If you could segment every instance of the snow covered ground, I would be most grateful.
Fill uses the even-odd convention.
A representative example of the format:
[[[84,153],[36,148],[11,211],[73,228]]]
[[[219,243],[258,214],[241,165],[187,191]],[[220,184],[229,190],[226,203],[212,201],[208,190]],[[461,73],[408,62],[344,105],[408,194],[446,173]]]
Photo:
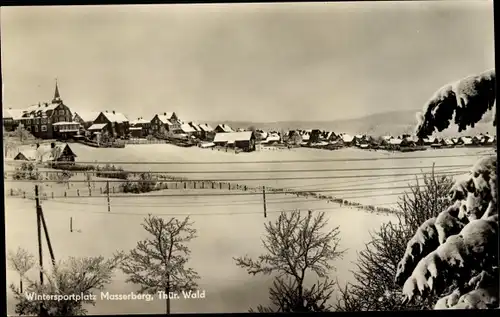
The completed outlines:
[[[373,214],[353,208],[341,207],[337,204],[280,194],[268,196],[268,218],[263,217],[262,196],[156,197],[112,198],[109,214],[105,198],[74,198],[47,200],[42,203],[56,258],[61,259],[70,256],[110,256],[115,250],[130,250],[137,241],[144,238],[145,233],[140,224],[148,212],[165,216],[190,214],[199,235],[190,245],[192,252],[191,266],[201,275],[200,288],[206,291],[206,299],[179,300],[172,303],[172,312],[243,312],[259,304],[266,304],[271,277],[249,276],[243,269],[236,267],[232,258],[245,255],[256,256],[262,252],[261,239],[266,221],[272,221],[280,210],[307,209],[327,211],[330,227],[339,226],[342,234],[341,247],[348,249],[347,255],[336,263],[337,271],[332,273],[342,284],[350,279],[356,254],[370,239],[370,233],[393,216]],[[420,172],[419,167],[427,167],[427,172],[434,162],[437,170],[452,170],[467,171],[469,167],[451,168],[442,166],[457,165],[473,165],[477,157],[461,157],[457,155],[484,153],[485,149],[454,149],[432,150],[414,153],[397,153],[375,152],[350,149],[327,151],[308,149],[295,149],[288,151],[266,151],[236,154],[196,148],[181,148],[165,144],[128,146],[124,149],[97,149],[72,143],[78,161],[167,161],[174,162],[185,161],[224,162],[331,159],[401,157],[425,156],[425,159],[398,159],[363,161],[335,161],[316,163],[184,165],[121,165],[126,170],[137,170],[188,172],[197,171],[202,173],[182,173],[174,175],[198,179],[295,177],[295,180],[237,181],[241,184],[291,187],[299,190],[332,189],[332,195],[343,197],[359,197],[350,199],[367,204],[394,204],[404,189],[386,189],[390,187],[406,186],[414,177],[400,175]],[[37,255],[35,204],[33,200],[6,197],[5,211],[7,251],[22,247]],[[153,302],[139,301],[99,301],[95,307],[89,307],[90,314],[151,313],[164,313],[165,301],[158,300]],[[136,286],[125,283],[122,273],[118,273],[106,290],[112,293],[124,293],[137,290]],[[296,169],[334,169],[349,168],[355,171],[309,172],[305,173],[269,172]],[[365,175],[371,178],[301,179],[310,176],[347,176]],[[17,274],[8,270],[7,283],[17,283]],[[195,193],[193,190],[165,190],[166,194]],[[13,313],[12,295],[8,293],[8,312]],[[388,167],[402,167],[402,170],[380,170]],[[70,233],[69,225],[72,216],[74,232]],[[451,158],[431,158],[444,155],[457,157]],[[379,168],[379,170],[354,170],[354,169]],[[221,173],[228,170],[242,173]],[[46,261],[48,265],[48,252],[45,247]],[[373,177],[382,174],[391,176]],[[363,191],[354,188],[369,188]]]

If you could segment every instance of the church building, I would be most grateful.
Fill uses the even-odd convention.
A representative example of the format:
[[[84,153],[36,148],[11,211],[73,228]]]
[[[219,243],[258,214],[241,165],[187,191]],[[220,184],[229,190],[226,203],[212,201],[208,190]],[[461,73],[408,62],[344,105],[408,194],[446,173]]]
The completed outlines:
[[[37,138],[44,139],[66,139],[71,136],[78,133],[79,128],[79,124],[72,121],[73,116],[68,106],[66,106],[61,98],[57,81],[56,82],[54,97],[50,103],[40,103],[31,106],[24,111],[21,119],[23,126]]]

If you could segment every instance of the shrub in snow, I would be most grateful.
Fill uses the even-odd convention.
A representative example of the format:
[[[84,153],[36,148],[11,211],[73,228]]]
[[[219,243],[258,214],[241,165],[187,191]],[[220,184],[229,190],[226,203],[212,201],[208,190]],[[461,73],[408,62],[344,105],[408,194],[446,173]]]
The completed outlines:
[[[422,224],[408,243],[404,256],[399,263],[395,278],[396,282],[403,286],[404,302],[410,302],[418,296],[425,298],[432,294],[446,295],[436,302],[435,308],[498,308],[498,291],[499,287],[498,268],[498,245],[497,178],[497,157],[486,157],[481,159],[472,167],[468,179],[455,183],[450,192],[451,201],[449,207],[436,216],[429,219]],[[429,102],[417,130],[417,135],[423,138],[428,136],[436,130],[441,131],[448,127],[453,116],[460,132],[479,121],[487,110],[491,110],[495,102],[495,71],[489,71],[476,76],[472,76],[440,89]]]
[[[354,282],[348,284],[340,290],[340,297],[335,309],[339,311],[370,311],[419,310],[432,308],[437,297],[433,296],[413,301],[410,305],[401,302],[399,297],[400,289],[394,282],[393,278],[398,268],[398,262],[405,253],[406,245],[422,222],[428,218],[437,216],[448,205],[447,196],[453,184],[453,178],[446,176],[437,176],[433,173],[423,177],[423,183],[417,179],[416,184],[410,185],[407,192],[400,199],[396,222],[392,221],[383,225],[371,235],[371,241],[366,245],[365,249],[360,251],[356,263],[356,268],[353,272]],[[438,236],[436,230],[419,232],[426,237]]]

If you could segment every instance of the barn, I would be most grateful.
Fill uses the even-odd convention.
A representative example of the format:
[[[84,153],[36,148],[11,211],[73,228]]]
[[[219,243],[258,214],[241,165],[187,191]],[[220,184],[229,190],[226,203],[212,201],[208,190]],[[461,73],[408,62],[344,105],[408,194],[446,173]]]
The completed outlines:
[[[248,152],[255,151],[255,136],[254,132],[250,131],[244,131],[240,132],[236,132],[216,133],[213,143],[218,146],[226,146],[230,147],[233,146],[236,148],[241,149]]]
[[[14,158],[14,160],[29,161],[36,161],[37,156],[37,152],[36,149],[25,149],[27,150],[20,151]]]
[[[20,152],[15,156],[14,160],[32,161],[47,162],[67,162],[74,163],[75,161],[76,155],[73,151],[68,144],[58,144],[53,143],[49,144],[37,145],[37,147],[33,149],[28,149]]]

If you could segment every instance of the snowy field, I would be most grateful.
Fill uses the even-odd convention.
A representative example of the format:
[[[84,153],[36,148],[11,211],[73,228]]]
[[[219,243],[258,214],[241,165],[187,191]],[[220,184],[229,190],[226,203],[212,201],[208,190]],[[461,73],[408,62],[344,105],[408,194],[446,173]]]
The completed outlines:
[[[190,215],[198,232],[198,238],[191,242],[192,258],[190,264],[201,275],[200,288],[206,291],[206,299],[173,301],[172,312],[246,312],[248,308],[267,303],[271,277],[251,276],[234,264],[233,257],[248,255],[255,257],[262,253],[261,241],[264,222],[274,220],[280,210],[307,209],[327,211],[330,227],[339,226],[341,231],[341,247],[348,250],[345,257],[335,263],[337,270],[331,274],[343,284],[350,279],[356,254],[370,239],[370,233],[393,216],[379,215],[322,201],[279,194],[266,196],[268,217],[264,219],[262,196],[150,197],[146,194],[137,197],[111,198],[111,212],[107,212],[106,198],[88,197],[44,200],[42,204],[56,258],[61,259],[70,256],[110,256],[115,250],[130,250],[137,241],[144,238],[145,233],[140,224],[148,212],[166,217]],[[237,180],[239,184],[294,188],[298,190],[329,190],[331,195],[368,204],[389,206],[396,203],[405,186],[416,177],[409,175],[429,170],[435,162],[437,172],[466,172],[479,156],[494,151],[484,148],[444,149],[410,153],[391,153],[346,149],[335,151],[300,149],[235,154],[196,148],[181,148],[169,145],[130,145],[123,149],[97,149],[72,143],[78,162],[98,161],[129,162],[181,162],[185,161],[208,162],[229,162],[305,160],[333,160],[329,162],[300,163],[208,164],[191,165],[185,164],[149,164],[121,165],[125,170],[175,172],[172,176],[180,176],[192,179],[236,179],[294,177],[292,180]],[[35,204],[33,200],[6,196],[5,206],[6,240],[7,250],[14,250],[20,246],[37,255]],[[153,302],[133,301],[112,302],[99,301],[95,307],[89,307],[90,314],[151,313],[164,313],[165,301],[158,300]],[[137,290],[137,286],[124,283],[124,275],[117,273],[113,283],[106,288],[110,293],[125,293]],[[151,194],[165,193],[169,194],[220,193],[225,192],[220,190],[175,190],[171,189]],[[346,169],[350,171],[276,172],[277,170],[311,170]],[[7,283],[18,283],[17,274],[8,270]],[[13,313],[12,295],[8,293],[8,312]],[[73,233],[69,229],[70,216],[73,220]],[[401,157],[426,157],[415,159],[397,159]],[[48,265],[48,251],[45,247],[45,260]],[[325,177],[325,179],[306,179],[309,177]],[[14,183],[6,184],[10,186],[18,186]],[[368,158],[374,160],[353,160]]]

